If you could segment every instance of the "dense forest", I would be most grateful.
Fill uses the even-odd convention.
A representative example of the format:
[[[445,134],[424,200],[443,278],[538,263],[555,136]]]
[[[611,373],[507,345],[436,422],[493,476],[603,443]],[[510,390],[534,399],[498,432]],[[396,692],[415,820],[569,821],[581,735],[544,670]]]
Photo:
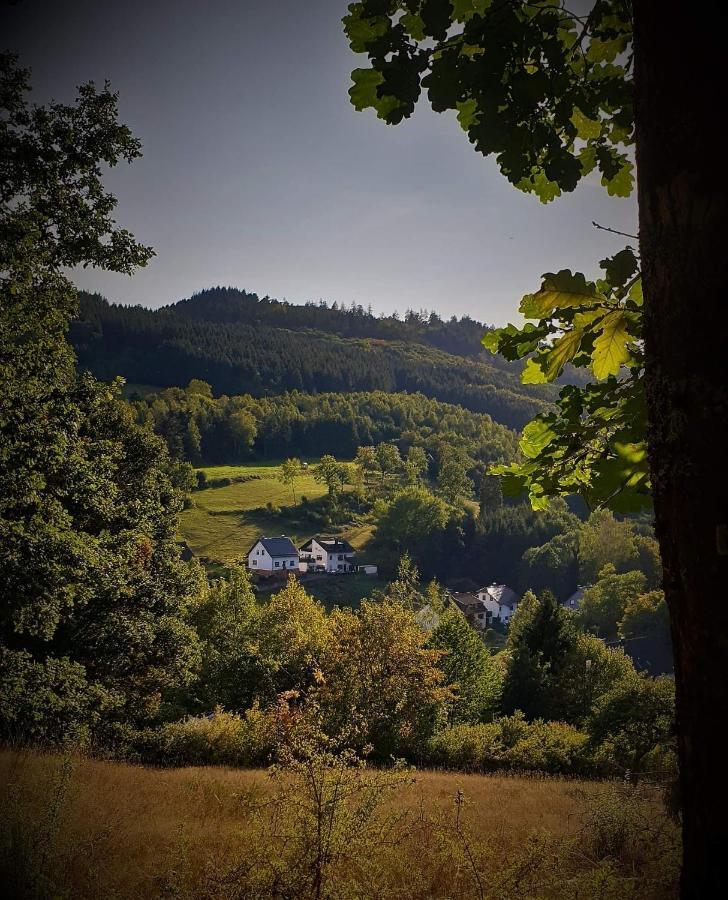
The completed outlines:
[[[404,321],[393,317],[379,318],[357,307],[347,310],[314,304],[296,306],[232,289],[217,288],[159,310],[111,304],[99,295],[80,294],[80,312],[69,334],[81,367],[106,380],[121,374],[130,382],[166,387],[186,385],[192,378],[205,379],[217,394],[251,394],[258,397],[287,392],[414,391],[488,415],[509,428],[521,428],[557,394],[552,386],[521,386],[516,365],[485,354],[480,345],[484,327],[468,318],[443,321],[437,316],[409,312]]]
[[[149,424],[166,442],[172,455],[195,464],[235,464],[248,458],[273,459],[292,454],[317,457],[329,453],[342,458],[352,458],[359,446],[394,441],[404,453],[412,445],[421,446],[434,456],[444,447],[463,450],[474,464],[514,460],[517,453],[517,434],[483,414],[473,413],[462,407],[433,400],[421,394],[373,392],[307,394],[296,391],[276,396],[256,398],[249,395],[213,398],[210,385],[194,378],[186,388],[171,388],[142,397],[132,395],[132,401],[139,424]]]

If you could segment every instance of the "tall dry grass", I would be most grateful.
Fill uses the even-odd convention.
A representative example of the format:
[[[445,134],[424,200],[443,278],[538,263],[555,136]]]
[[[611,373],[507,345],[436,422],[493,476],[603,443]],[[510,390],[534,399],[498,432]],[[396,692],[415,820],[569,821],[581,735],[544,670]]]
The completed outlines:
[[[195,898],[312,897],[308,883],[289,876],[291,867],[305,865],[308,834],[291,834],[308,799],[307,788],[286,775],[272,779],[265,771],[216,768],[153,769],[87,759],[6,751],[0,754],[0,779],[2,810],[0,877],[15,897],[132,898],[173,897]],[[664,898],[674,896],[678,854],[677,835],[656,794],[630,786],[567,780],[418,772],[365,801],[366,834],[378,834],[372,823],[382,822],[381,840],[352,841],[352,854],[340,853],[331,863],[315,896],[334,898],[585,898]]]

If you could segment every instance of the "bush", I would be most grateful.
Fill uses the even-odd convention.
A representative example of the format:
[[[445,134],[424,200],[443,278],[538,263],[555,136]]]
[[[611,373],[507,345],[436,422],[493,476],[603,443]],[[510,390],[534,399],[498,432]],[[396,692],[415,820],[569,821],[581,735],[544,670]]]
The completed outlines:
[[[274,719],[273,714],[263,711],[256,704],[242,716],[219,709],[207,716],[189,717],[180,721],[166,724],[155,732],[141,735],[136,749],[145,761],[168,765],[210,765],[253,766],[267,763],[275,747]]]
[[[529,724],[519,712],[511,716],[502,718],[492,723],[480,725],[461,725],[442,731],[431,740],[429,747],[429,762],[437,765],[474,771],[490,771],[502,769],[516,771],[541,771],[552,774],[583,774],[592,771],[594,767],[589,750],[589,738],[587,734],[568,724],[538,720]]]
[[[84,666],[63,657],[49,657],[42,661],[36,660],[26,651],[14,651],[0,647],[0,739],[11,744],[22,745],[31,744],[48,747],[84,743],[99,720],[99,714],[104,702],[104,692],[97,686],[88,682]]]

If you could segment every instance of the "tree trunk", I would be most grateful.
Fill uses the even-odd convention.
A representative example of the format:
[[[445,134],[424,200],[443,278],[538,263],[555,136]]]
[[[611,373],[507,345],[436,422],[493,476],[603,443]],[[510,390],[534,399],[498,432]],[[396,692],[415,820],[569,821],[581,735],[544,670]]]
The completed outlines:
[[[725,141],[719,137],[728,109],[723,30],[716,8],[670,0],[635,0],[636,121],[640,239],[645,295],[646,388],[656,529],[662,555],[664,588],[670,611],[676,673],[677,719],[681,776],[684,853],[681,897],[710,899],[724,892],[728,833],[728,777],[726,751],[718,730],[728,722],[728,354],[728,208]]]

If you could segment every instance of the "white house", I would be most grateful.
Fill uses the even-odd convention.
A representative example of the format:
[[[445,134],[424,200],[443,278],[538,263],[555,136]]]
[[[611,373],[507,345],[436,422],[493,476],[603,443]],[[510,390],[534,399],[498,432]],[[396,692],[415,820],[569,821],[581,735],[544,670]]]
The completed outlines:
[[[277,537],[263,537],[256,541],[248,553],[247,558],[247,566],[250,571],[259,573],[265,576],[276,574],[284,574],[290,571],[299,571],[299,553],[295,545],[290,538],[283,536]]]
[[[508,585],[494,583],[489,586],[481,588],[475,595],[482,604],[488,621],[492,619],[499,619],[503,624],[507,624],[517,607],[520,598]]]
[[[353,561],[355,554],[355,550],[347,541],[332,537],[315,536],[305,543],[299,549],[301,560],[307,563],[307,571],[323,571],[328,573],[339,572],[354,572],[356,567]]]

